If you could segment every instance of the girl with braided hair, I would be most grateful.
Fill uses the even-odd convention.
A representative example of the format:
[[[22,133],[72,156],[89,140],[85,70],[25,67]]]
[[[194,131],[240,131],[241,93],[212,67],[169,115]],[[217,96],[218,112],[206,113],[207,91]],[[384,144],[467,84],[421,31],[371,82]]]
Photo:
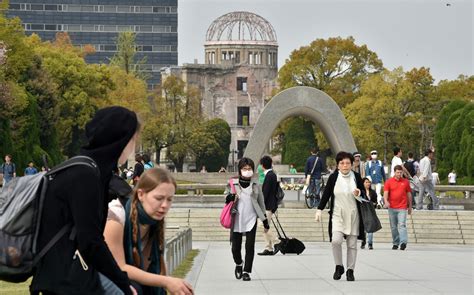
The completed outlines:
[[[170,294],[185,295],[194,293],[191,285],[181,279],[166,276],[166,267],[164,261],[164,229],[165,217],[171,206],[176,188],[176,182],[169,172],[160,168],[151,168],[142,174],[131,198],[123,205],[118,199],[109,203],[109,209],[107,221],[104,233],[105,239],[120,268],[127,273],[138,294],[151,295],[165,295],[167,290]]]

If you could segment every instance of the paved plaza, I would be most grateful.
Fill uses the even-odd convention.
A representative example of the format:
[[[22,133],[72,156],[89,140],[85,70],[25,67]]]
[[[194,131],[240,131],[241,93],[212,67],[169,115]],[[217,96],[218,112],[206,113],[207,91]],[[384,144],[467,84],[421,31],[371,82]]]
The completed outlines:
[[[474,294],[474,247],[470,245],[448,245],[409,244],[406,251],[391,250],[391,244],[384,243],[374,244],[374,250],[358,250],[358,254],[355,272],[356,282],[347,282],[344,274],[340,281],[334,281],[332,277],[334,266],[330,243],[306,243],[306,250],[300,255],[283,255],[279,253],[274,256],[255,256],[253,271],[251,275],[253,281],[245,282],[234,278],[234,264],[228,242],[193,242],[193,248],[201,250],[187,279],[193,284],[197,295],[222,294],[237,294],[241,295],[254,294]],[[263,249],[263,243],[256,243],[256,253]],[[343,248],[345,262],[345,245]]]

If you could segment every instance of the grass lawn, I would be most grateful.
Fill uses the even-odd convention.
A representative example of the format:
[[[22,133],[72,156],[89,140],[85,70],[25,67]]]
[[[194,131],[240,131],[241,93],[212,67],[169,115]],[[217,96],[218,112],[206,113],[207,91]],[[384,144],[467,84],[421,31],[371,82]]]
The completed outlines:
[[[0,280],[0,294],[17,295],[29,295],[29,286],[31,282],[31,278],[29,280],[23,283],[8,283]],[[191,268],[193,264],[194,258],[199,254],[199,250],[193,248],[188,254],[178,268],[176,268],[172,275],[175,277],[184,278]]]
[[[2,281],[0,281],[0,294],[25,295],[30,294],[29,291],[29,286],[31,282],[30,278],[29,280],[23,283],[9,283]]]

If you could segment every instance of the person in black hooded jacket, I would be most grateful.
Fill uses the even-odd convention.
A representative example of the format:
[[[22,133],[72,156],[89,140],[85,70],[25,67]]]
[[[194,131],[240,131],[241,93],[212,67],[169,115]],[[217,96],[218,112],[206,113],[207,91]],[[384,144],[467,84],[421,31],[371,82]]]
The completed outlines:
[[[140,127],[136,114],[122,107],[108,107],[98,111],[92,119],[86,126],[85,133],[89,143],[81,149],[80,155],[88,156],[94,160],[100,171],[100,179],[91,167],[83,166],[74,166],[58,174],[49,184],[44,203],[44,208],[38,240],[38,249],[42,249],[65,224],[72,224],[75,229],[75,237],[70,234],[64,235],[48,252],[40,261],[36,268],[30,290],[34,294],[41,292],[45,294],[105,294],[135,294],[134,290],[130,288],[130,282],[126,273],[121,271],[105,243],[103,235],[107,214],[109,199],[108,194],[109,182],[118,163],[123,164],[130,154],[134,153],[135,146]]]

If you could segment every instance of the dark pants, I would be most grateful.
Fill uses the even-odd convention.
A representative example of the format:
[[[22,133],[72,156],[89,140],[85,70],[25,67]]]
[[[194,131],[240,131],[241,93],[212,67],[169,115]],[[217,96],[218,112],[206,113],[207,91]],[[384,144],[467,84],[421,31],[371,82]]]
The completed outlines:
[[[251,231],[245,233],[246,238],[245,247],[245,261],[243,271],[246,272],[251,273],[255,250],[255,239],[256,235],[257,221]],[[243,233],[233,232],[232,237],[232,251],[234,262],[237,264],[242,264],[242,256],[241,252],[242,240]]]

